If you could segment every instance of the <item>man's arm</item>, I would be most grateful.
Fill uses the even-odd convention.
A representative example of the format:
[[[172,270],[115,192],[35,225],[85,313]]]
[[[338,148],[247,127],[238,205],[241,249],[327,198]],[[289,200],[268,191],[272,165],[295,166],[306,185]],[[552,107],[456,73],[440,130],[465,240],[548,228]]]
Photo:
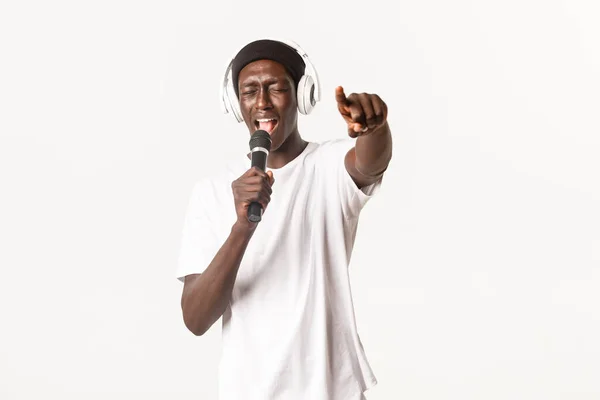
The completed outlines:
[[[232,184],[232,188],[237,218],[226,240],[202,274],[192,274],[185,277],[181,301],[182,312],[185,325],[193,333],[199,336],[204,334],[224,313],[229,303],[239,268],[248,245],[258,224],[247,220],[248,206],[253,202],[260,202],[265,213],[270,200],[274,179],[271,171],[265,172],[253,166]]]
[[[378,95],[364,93],[358,94],[354,93],[346,97],[342,87],[337,87],[336,92],[336,98],[339,112],[347,123],[349,136],[357,138],[355,147],[349,150],[345,158],[345,165],[348,172],[359,188],[372,184],[379,180],[387,168],[392,156],[392,141],[391,132],[387,120],[387,106]]]
[[[246,249],[254,231],[236,223],[232,228],[229,236],[215,256],[210,264],[202,274],[186,275],[181,301],[184,323],[191,332],[199,336],[204,334],[224,313],[229,302],[238,271]]]

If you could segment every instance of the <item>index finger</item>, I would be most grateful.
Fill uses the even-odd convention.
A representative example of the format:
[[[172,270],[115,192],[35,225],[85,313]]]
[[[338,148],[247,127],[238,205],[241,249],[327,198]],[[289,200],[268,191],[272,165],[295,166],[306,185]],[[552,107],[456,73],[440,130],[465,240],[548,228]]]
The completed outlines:
[[[268,176],[265,171],[261,170],[260,168],[256,166],[252,166],[241,176],[245,177],[249,177],[258,175],[264,178],[268,178]]]
[[[336,102],[341,105],[347,105],[347,99],[342,86],[338,86],[335,91],[335,94]]]

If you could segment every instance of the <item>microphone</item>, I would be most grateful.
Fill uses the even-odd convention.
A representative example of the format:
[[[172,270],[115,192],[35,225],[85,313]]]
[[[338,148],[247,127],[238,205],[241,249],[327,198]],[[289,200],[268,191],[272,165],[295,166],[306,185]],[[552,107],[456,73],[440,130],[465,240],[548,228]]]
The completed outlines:
[[[253,133],[249,142],[249,145],[251,153],[251,167],[258,167],[260,170],[265,171],[267,162],[267,157],[271,148],[271,136],[265,131],[259,129]],[[261,221],[263,211],[261,203],[253,202],[248,206],[248,220],[252,222],[257,222]]]

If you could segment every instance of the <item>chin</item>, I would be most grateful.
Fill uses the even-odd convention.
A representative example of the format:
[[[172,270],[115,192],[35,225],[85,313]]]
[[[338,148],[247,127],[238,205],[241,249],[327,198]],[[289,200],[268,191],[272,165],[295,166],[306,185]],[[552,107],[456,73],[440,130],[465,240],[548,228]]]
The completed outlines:
[[[271,151],[276,151],[285,144],[290,137],[290,135],[286,136],[276,130],[271,134],[272,143],[271,147]]]
[[[277,137],[272,137],[272,140],[270,152],[275,152],[281,147],[282,143],[282,142],[279,141]]]

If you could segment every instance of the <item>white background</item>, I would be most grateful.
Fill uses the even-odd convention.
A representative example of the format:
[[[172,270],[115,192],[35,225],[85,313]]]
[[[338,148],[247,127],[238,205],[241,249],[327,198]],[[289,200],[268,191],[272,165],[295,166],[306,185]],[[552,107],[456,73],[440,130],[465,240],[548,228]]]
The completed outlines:
[[[387,102],[394,139],[394,157],[381,192],[363,210],[351,268],[359,333],[380,384],[368,392],[368,399],[436,399],[600,399],[600,44],[599,11],[595,1],[417,1],[368,1],[236,2],[80,1],[3,1],[0,10],[0,399],[215,399],[220,339],[220,322],[200,339],[185,330],[178,307],[181,285],[174,276],[184,212],[194,181],[247,149],[248,131],[220,112],[218,90],[228,59],[246,42],[267,35],[295,40],[308,52],[322,79],[323,99],[312,116],[300,118],[300,131],[307,140],[319,141],[346,136],[345,127],[335,108],[334,87],[341,84],[349,92],[375,92]]]

